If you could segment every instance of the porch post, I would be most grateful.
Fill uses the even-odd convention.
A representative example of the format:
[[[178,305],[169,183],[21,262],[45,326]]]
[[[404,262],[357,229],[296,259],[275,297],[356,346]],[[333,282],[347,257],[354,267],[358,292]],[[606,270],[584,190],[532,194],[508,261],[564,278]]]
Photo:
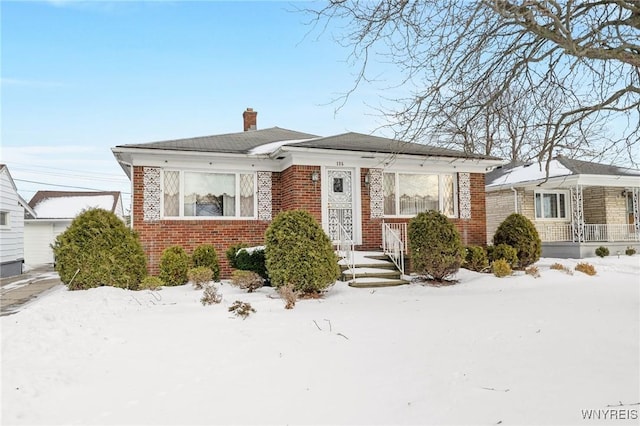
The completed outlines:
[[[634,226],[636,237],[636,241],[640,241],[640,188],[636,187],[632,191],[632,201],[633,205],[632,206],[633,210],[634,222]]]
[[[572,207],[572,217],[573,239],[574,242],[585,242],[584,227],[583,198],[583,190],[581,185],[577,185],[574,187],[570,188],[571,193]]]

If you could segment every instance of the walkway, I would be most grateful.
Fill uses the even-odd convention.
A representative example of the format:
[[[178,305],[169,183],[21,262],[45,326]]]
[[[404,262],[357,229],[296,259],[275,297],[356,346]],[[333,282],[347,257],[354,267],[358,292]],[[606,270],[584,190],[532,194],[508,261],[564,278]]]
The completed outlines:
[[[33,269],[19,276],[4,278],[0,279],[0,316],[10,315],[17,312],[25,303],[37,297],[48,290],[62,284],[57,274],[51,265],[45,265]]]

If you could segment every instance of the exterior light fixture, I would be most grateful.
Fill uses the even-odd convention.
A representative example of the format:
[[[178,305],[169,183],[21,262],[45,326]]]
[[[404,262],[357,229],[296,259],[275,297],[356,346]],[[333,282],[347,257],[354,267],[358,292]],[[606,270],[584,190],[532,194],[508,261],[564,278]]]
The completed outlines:
[[[318,171],[314,170],[311,174],[311,181],[315,183],[319,181],[320,177],[320,175]]]

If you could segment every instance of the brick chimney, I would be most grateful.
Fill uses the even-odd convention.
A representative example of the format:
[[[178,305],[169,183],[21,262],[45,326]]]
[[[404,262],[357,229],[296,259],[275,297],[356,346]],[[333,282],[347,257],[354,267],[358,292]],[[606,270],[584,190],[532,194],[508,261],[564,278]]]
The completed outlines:
[[[257,112],[252,109],[254,108],[247,108],[243,113],[244,131],[255,130],[257,130]]]

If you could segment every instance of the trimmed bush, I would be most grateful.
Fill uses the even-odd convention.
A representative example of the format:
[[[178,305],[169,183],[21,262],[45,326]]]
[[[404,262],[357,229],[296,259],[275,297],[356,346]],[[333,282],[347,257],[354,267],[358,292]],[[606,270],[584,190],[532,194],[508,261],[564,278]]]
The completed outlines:
[[[188,271],[190,263],[189,257],[183,248],[176,245],[165,249],[162,254],[159,267],[160,271],[159,277],[166,286],[177,286],[186,284],[188,281]]]
[[[254,272],[261,276],[264,280],[268,280],[268,275],[266,265],[265,248],[240,248],[236,254],[236,268],[241,270]]]
[[[509,263],[511,267],[513,267],[518,264],[517,250],[514,248],[506,244],[500,244],[496,246],[488,246],[487,251],[489,256],[489,260],[492,262],[501,259],[503,259]]]
[[[58,273],[62,282],[71,290],[86,289],[102,286],[110,286],[134,290],[138,288],[140,282],[147,275],[145,254],[136,233],[129,229],[114,213],[101,209],[91,209],[83,212],[74,219],[71,224],[63,233],[58,236],[52,246],[55,259],[55,269]]]
[[[225,255],[231,268],[237,269],[237,254],[240,249],[243,248],[247,247],[249,245],[242,243],[238,243],[232,245],[226,250]]]
[[[161,280],[157,277],[153,276],[148,276],[143,279],[139,285],[139,290],[155,290],[160,288],[163,284]]]
[[[415,270],[418,274],[427,275],[437,281],[442,281],[450,277],[460,269],[465,252],[458,232],[453,224],[447,217],[436,211],[431,210],[419,214],[408,223],[408,236],[412,262]]]
[[[493,245],[506,244],[517,250],[518,266],[523,269],[536,262],[540,259],[541,251],[541,240],[535,227],[531,221],[521,214],[513,213],[506,218],[499,226],[494,235],[493,240]]]
[[[241,270],[237,270],[233,272],[231,281],[232,285],[236,286],[250,293],[264,285],[264,280],[261,276],[256,273],[252,271]]]
[[[203,266],[199,266],[194,268],[189,269],[187,275],[188,279],[196,289],[202,289],[205,284],[211,282],[213,279],[213,272],[210,268]]]
[[[488,268],[489,264],[488,261],[487,254],[484,248],[480,246],[467,246],[465,249],[466,254],[464,264],[463,262],[463,267],[472,271],[481,272]]]
[[[493,273],[496,277],[500,277],[510,276],[512,273],[512,269],[510,264],[506,260],[501,258],[492,262],[491,268]]]
[[[220,274],[220,268],[216,251],[213,245],[209,244],[204,244],[195,248],[195,249],[192,255],[192,262],[194,267],[206,267],[212,271],[212,279],[219,282]]]
[[[594,266],[591,264],[585,262],[583,263],[579,263],[575,266],[575,270],[586,274],[591,276],[596,275],[596,271]]]
[[[331,241],[314,218],[308,212],[301,210],[294,210],[279,213],[266,231],[265,250],[267,270],[273,286],[277,288],[288,284],[293,286],[294,290],[304,293],[317,293],[327,288],[337,280],[340,274],[337,257],[333,250]]]
[[[631,256],[635,255],[636,253],[636,249],[630,246],[626,248],[625,253],[626,255]]]
[[[608,248],[603,246],[599,246],[595,251],[595,254],[600,257],[603,258],[607,256],[609,256],[610,253]]]

